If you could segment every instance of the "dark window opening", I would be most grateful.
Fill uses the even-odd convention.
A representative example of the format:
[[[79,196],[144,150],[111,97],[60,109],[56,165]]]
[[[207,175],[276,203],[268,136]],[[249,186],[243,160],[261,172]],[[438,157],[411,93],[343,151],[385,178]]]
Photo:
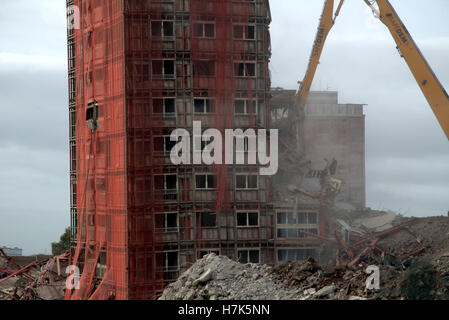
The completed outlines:
[[[178,230],[178,214],[176,213],[166,213],[165,216],[165,225],[164,225],[166,233],[167,232],[174,232]]]
[[[175,61],[173,60],[164,60],[164,68],[163,72],[164,76],[171,77],[175,75]]]
[[[255,38],[255,26],[251,25],[247,26],[241,25],[235,25],[233,29],[234,38],[236,39],[249,40],[254,40]]]
[[[214,189],[215,187],[215,182],[214,175],[208,174],[199,174],[197,175],[196,176],[196,188],[199,189]]]
[[[86,110],[86,119],[88,128],[93,132],[97,129],[98,125],[97,126],[98,114],[98,105],[97,101],[93,100],[95,101],[90,101]]]
[[[241,62],[242,63],[237,63],[234,65],[235,71],[235,75],[239,77],[255,77],[256,75],[256,64],[253,62],[249,62],[245,63]]]
[[[169,98],[171,99],[164,99],[164,114],[174,114],[176,111],[175,103],[175,99],[173,98]]]
[[[237,225],[240,226],[247,226],[247,214],[245,213],[237,213]]]
[[[258,226],[259,224],[259,213],[257,212],[238,212],[237,215],[237,226],[242,227],[251,227]]]
[[[153,99],[153,113],[158,114],[162,114],[166,117],[171,117],[176,116],[176,99],[174,98],[161,98],[157,99]]]
[[[86,111],[86,121],[92,120],[94,121],[98,120],[98,102],[94,100],[93,100],[89,102]]]
[[[214,100],[209,99],[197,98],[195,99],[194,100],[194,109],[195,113],[214,113],[215,111],[215,107]]]
[[[239,176],[236,176],[236,186],[238,189],[242,189],[246,188],[246,176],[241,175],[237,175]]]
[[[175,175],[167,175],[165,176],[166,182],[166,190],[176,190],[177,188],[177,176]]]
[[[215,24],[211,23],[195,23],[193,27],[194,36],[200,38],[214,38],[215,36]]]
[[[165,263],[165,267],[167,271],[171,271],[179,269],[178,268],[178,252],[164,252]]]
[[[171,190],[169,191],[177,190],[177,177],[176,173],[171,175],[160,175],[154,176],[154,185],[156,190]]]
[[[253,40],[255,39],[255,26],[251,26],[251,25],[246,28],[246,39]]]
[[[174,22],[172,21],[154,21],[151,23],[152,31],[152,36],[157,37],[173,37],[174,35]]]
[[[258,176],[256,175],[237,175],[236,178],[236,188],[239,189],[257,189],[258,187]]]
[[[153,60],[152,63],[152,71],[153,75],[157,75],[161,76],[161,75],[165,78],[171,78],[175,76],[175,60]]]
[[[177,141],[172,141],[170,136],[167,136],[163,137],[155,137],[154,140],[153,148],[155,152],[164,152],[165,154],[169,154],[177,143]]]
[[[235,113],[238,114],[245,114],[246,107],[245,100],[235,100]]]
[[[259,223],[259,213],[255,212],[249,212],[248,215],[248,225],[251,226],[257,226]]]
[[[234,103],[235,109],[235,114],[257,114],[257,105],[256,101],[252,101],[245,99],[236,99]]]

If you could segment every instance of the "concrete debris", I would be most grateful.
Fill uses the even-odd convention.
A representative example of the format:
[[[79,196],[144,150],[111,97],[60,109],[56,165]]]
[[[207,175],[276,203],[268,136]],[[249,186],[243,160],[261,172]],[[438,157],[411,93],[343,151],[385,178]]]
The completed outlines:
[[[384,231],[393,227],[393,223],[397,217],[396,213],[392,212],[386,212],[376,216],[372,216],[365,218],[356,219],[353,224],[353,227],[358,228],[363,228],[366,230],[377,232]]]
[[[0,300],[62,300],[64,296],[66,284],[66,279],[65,272],[67,265],[69,253],[66,253],[60,256],[48,258],[44,260],[36,260],[42,256],[30,257],[9,257],[3,252],[1,252],[0,261]]]
[[[224,256],[218,256],[212,253],[198,261],[175,282],[169,285],[165,290],[160,300],[268,300],[300,299],[301,295],[297,289],[288,287],[276,280],[274,276],[268,274],[270,267],[265,265],[255,264],[241,264],[230,259]]]

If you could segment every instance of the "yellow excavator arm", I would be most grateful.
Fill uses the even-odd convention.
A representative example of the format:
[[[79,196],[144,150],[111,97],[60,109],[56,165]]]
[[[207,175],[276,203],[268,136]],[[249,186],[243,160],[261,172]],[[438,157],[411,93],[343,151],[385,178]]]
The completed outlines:
[[[387,26],[393,37],[402,56],[406,61],[417,82],[447,137],[449,140],[449,96],[434,73],[411,36],[407,29],[388,0],[363,0],[373,11],[378,18]],[[300,87],[295,98],[295,105],[299,118],[302,118],[303,112],[320,59],[327,37],[334,24],[345,0],[341,0],[334,15],[334,0],[326,0],[307,69],[304,79],[300,83]],[[377,3],[378,9],[373,5]]]
[[[301,84],[295,99],[295,106],[299,116],[301,118],[303,114],[303,109],[309,95],[311,86],[317,69],[327,36],[334,25],[336,18],[339,14],[344,1],[345,0],[341,0],[334,15],[334,0],[326,0],[324,6],[322,15],[320,21],[309,62],[307,70],[303,80],[299,82]]]
[[[416,80],[446,135],[449,140],[449,96],[434,73],[424,57],[405,26],[388,0],[375,0],[377,1],[363,0],[370,6],[377,17],[387,26],[393,37],[402,56],[407,63]],[[375,1],[380,9],[376,9],[373,5]]]

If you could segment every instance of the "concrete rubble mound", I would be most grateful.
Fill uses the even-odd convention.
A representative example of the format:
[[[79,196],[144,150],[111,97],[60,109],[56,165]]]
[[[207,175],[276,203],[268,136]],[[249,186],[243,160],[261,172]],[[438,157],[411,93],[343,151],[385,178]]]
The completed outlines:
[[[195,263],[192,267],[182,274],[178,280],[167,287],[159,300],[273,300],[296,299],[300,297],[297,289],[288,287],[269,274],[270,267],[265,265],[257,264],[241,264],[230,259],[224,256],[217,256],[213,252]]]

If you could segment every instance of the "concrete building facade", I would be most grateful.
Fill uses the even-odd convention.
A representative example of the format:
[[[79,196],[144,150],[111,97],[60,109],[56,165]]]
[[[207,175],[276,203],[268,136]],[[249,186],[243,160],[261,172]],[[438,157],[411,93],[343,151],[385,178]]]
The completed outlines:
[[[338,162],[337,171],[335,176],[343,181],[341,191],[335,201],[348,204],[347,208],[353,207],[362,209],[366,204],[365,169],[365,117],[362,104],[339,104],[338,99],[338,92],[324,91],[317,92],[311,91],[304,112],[302,146],[301,159],[297,159],[298,163],[305,160],[308,164],[306,176],[312,177],[318,171],[323,169],[335,158]],[[271,104],[271,116],[273,123],[281,122],[285,119],[291,117],[294,102],[295,90],[274,89]]]
[[[336,200],[350,204],[358,208],[363,208],[366,204],[365,169],[365,117],[362,104],[338,104],[338,92],[311,92],[305,110],[304,129],[305,153],[308,159],[313,163],[314,169],[319,169],[325,167],[328,161],[337,160],[338,164],[336,176],[343,180],[342,191]]]

